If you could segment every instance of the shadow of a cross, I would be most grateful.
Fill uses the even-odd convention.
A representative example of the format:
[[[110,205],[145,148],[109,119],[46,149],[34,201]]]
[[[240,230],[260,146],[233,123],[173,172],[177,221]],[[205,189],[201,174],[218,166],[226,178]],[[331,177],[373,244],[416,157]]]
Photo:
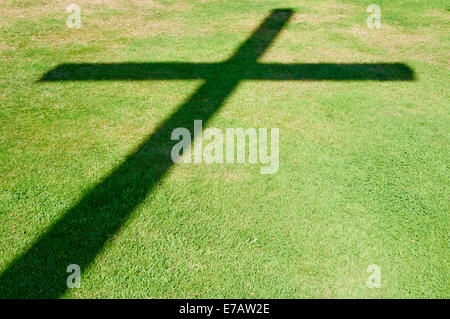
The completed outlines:
[[[131,63],[109,64],[63,64],[45,74],[39,81],[125,80],[172,79],[204,79],[205,83],[164,122],[132,153],[114,171],[91,190],[76,204],[71,208],[43,235],[24,253],[15,259],[0,276],[0,298],[53,298],[61,296],[66,291],[66,269],[69,264],[78,264],[83,270],[90,264],[109,238],[115,234],[137,206],[164,176],[173,164],[170,155],[170,150],[177,141],[172,141],[170,137],[172,130],[178,127],[188,128],[193,133],[193,120],[202,120],[205,124],[219,108],[241,80],[348,80],[409,81],[414,79],[413,71],[402,63],[360,64],[267,64],[257,62],[287,22],[293,13],[291,9],[279,9],[273,11],[246,42],[242,44],[231,58],[221,63]]]

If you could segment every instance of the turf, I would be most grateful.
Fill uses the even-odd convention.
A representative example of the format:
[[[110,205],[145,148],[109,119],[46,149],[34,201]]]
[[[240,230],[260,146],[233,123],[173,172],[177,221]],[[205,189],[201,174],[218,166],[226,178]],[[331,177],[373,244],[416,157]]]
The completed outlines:
[[[23,1],[5,0],[0,5],[0,297],[127,298],[412,298],[450,298],[449,262],[449,57],[449,7],[442,1],[380,0],[382,29],[367,29],[367,1],[252,0],[208,1],[77,1],[82,9],[82,29],[67,29],[66,1],[34,0]],[[234,83],[247,61],[237,61],[235,73],[227,69],[217,72],[213,82],[201,79],[143,79],[125,69],[98,68],[92,79],[53,80],[44,76],[64,65],[103,63],[131,63],[145,68],[154,63],[195,63],[205,65],[208,73],[214,64],[228,60],[275,8],[290,8],[296,12],[257,62],[269,64],[374,64],[401,63],[414,71],[414,81],[345,80],[338,69],[332,69],[334,80],[265,80],[249,79]],[[204,116],[208,112],[208,126],[222,129],[236,127],[277,127],[280,131],[280,169],[275,175],[261,175],[258,164],[171,165],[166,133],[176,124],[192,125],[195,116]],[[65,289],[67,264],[82,264],[81,289]],[[381,288],[369,289],[366,285],[368,264],[381,266]]]

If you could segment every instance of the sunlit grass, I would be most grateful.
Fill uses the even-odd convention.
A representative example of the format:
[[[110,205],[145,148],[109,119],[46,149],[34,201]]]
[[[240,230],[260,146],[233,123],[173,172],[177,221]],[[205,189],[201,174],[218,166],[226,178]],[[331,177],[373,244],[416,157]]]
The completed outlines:
[[[261,59],[266,63],[404,63],[414,69],[417,81],[402,82],[242,81],[207,125],[213,127],[278,127],[280,131],[280,170],[273,176],[260,175],[258,165],[176,165],[152,190],[82,274],[82,288],[66,291],[64,298],[117,297],[243,297],[247,298],[362,297],[449,297],[448,260],[449,167],[449,69],[448,14],[442,1],[379,1],[382,11],[382,29],[373,31],[366,27],[366,7],[358,1],[274,1],[97,1],[80,1],[83,27],[78,31],[66,28],[66,1],[4,1],[0,6],[0,273],[38,240],[68,210],[118,166],[162,122],[202,84],[201,80],[177,81],[37,82],[42,75],[60,64],[74,62],[219,62],[228,58],[274,8],[293,8],[297,13]],[[366,267],[372,263],[381,266],[381,289],[368,289]]]

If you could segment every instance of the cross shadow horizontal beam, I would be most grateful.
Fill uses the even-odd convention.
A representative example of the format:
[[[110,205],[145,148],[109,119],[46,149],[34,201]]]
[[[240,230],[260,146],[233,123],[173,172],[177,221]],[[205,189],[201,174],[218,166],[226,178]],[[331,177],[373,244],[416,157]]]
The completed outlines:
[[[206,79],[217,76],[217,74],[225,73],[234,75],[242,79],[253,80],[269,80],[298,81],[302,80],[317,81],[361,81],[365,80],[386,81],[411,81],[415,79],[413,70],[408,66],[402,63],[336,63],[298,64],[264,63],[256,63],[243,66],[238,63],[225,62],[221,63],[190,63],[163,62],[159,63],[74,63],[62,64],[43,75],[39,81],[45,82],[50,81],[92,81],[125,80],[135,81],[144,80],[173,80]]]

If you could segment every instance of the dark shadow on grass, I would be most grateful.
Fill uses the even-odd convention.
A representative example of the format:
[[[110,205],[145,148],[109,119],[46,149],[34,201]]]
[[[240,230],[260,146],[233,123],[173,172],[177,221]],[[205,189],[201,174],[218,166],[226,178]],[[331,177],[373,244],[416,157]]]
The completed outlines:
[[[330,63],[302,64],[253,63],[245,65],[243,70],[239,64],[231,65],[227,62],[219,63],[186,63],[162,62],[160,63],[124,63],[88,64],[84,63],[62,64],[45,74],[39,81],[83,81],[132,80],[136,81],[143,80],[171,80],[194,79],[204,79],[213,78],[223,70],[227,70],[244,80],[301,80],[318,81],[328,80],[343,81],[348,80],[407,81],[414,80],[414,73],[409,67],[401,63],[372,63],[334,64]]]
[[[66,269],[69,264],[78,264],[83,271],[89,265],[104,246],[105,242],[115,234],[133,211],[164,176],[173,164],[170,155],[170,150],[177,141],[171,141],[171,131],[178,127],[185,127],[193,131],[193,120],[202,120],[205,124],[233,91],[239,81],[244,79],[269,80],[414,80],[413,71],[403,64],[306,64],[302,65],[258,64],[257,60],[266,50],[292,15],[292,9],[279,9],[272,12],[247,41],[243,43],[234,55],[225,62],[216,64],[200,63],[138,63],[110,64],[64,64],[44,75],[40,81],[117,80],[180,79],[205,79],[205,83],[164,122],[131,154],[113,172],[94,187],[76,204],[66,212],[24,253],[13,261],[0,276],[0,298],[58,298],[66,291]]]

